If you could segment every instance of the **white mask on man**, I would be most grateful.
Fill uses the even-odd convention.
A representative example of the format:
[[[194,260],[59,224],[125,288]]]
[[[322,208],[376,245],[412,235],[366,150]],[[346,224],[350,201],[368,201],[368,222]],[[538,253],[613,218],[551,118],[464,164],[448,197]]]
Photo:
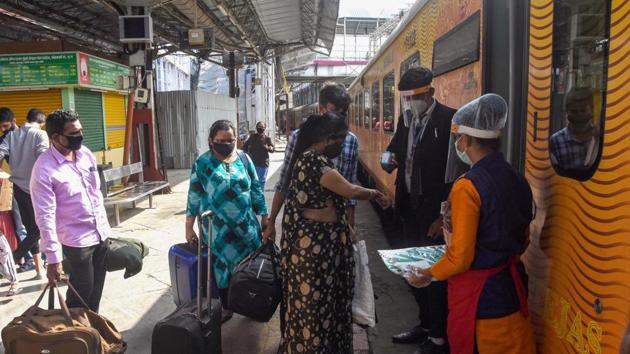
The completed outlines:
[[[429,107],[428,106],[427,102],[424,100],[411,100],[411,106],[412,112],[414,116],[418,117],[425,113]]]
[[[429,107],[426,101],[421,99],[409,99],[402,97],[401,101],[404,114],[405,124],[406,127],[409,127],[412,119],[419,117],[427,111]]]

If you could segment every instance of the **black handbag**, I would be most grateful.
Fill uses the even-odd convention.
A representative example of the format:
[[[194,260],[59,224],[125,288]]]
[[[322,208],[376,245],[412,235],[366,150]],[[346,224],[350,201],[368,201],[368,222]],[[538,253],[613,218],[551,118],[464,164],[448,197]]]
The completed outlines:
[[[279,248],[272,242],[268,242],[253,252],[236,266],[230,279],[228,297],[228,308],[234,312],[261,322],[268,322],[275,312],[281,299],[282,294],[279,255]]]

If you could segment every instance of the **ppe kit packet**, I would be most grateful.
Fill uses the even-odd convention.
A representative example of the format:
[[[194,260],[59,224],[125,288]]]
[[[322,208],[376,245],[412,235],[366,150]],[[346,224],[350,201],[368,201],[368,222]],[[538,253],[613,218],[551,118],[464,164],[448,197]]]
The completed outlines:
[[[412,268],[428,268],[437,262],[445,253],[445,245],[440,245],[438,246],[414,247],[401,249],[387,250],[378,250],[378,253],[382,259],[389,271],[404,277],[407,273],[412,272]]]

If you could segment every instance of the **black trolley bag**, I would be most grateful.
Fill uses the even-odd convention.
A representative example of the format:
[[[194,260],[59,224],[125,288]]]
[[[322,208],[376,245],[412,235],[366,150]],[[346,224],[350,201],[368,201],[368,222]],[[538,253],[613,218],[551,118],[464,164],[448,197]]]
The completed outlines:
[[[222,306],[220,300],[212,298],[211,276],[212,272],[211,244],[212,240],[211,211],[206,211],[199,218],[199,234],[203,235],[203,219],[209,218],[209,223],[207,256],[208,256],[206,281],[207,291],[206,301],[202,301],[202,270],[203,265],[201,240],[197,240],[198,259],[197,264],[197,294],[196,299],[183,303],[172,313],[156,324],[153,330],[151,354],[222,354],[221,337],[221,326]]]
[[[228,308],[237,313],[261,322],[266,322],[270,320],[277,308],[282,296],[281,280],[278,255],[279,251],[276,245],[272,242],[267,242],[248,256],[236,266],[230,280],[228,298]]]

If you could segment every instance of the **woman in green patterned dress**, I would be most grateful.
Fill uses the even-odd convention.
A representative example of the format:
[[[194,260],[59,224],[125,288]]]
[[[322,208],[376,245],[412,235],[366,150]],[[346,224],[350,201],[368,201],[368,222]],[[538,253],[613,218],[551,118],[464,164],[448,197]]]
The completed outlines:
[[[213,262],[213,273],[223,305],[227,305],[227,294],[230,276],[233,269],[241,260],[261,245],[261,224],[266,225],[267,212],[264,195],[257,177],[253,163],[247,155],[235,149],[236,140],[235,129],[230,121],[221,120],[214,123],[210,129],[209,140],[210,150],[198,157],[192,169],[188,194],[186,226],[186,239],[190,242],[196,235],[193,226],[197,217],[206,210],[211,210],[215,213],[212,220],[213,240],[212,246]],[[224,310],[223,321],[231,318],[231,312]],[[256,215],[262,215],[260,224]],[[203,239],[208,240],[205,233]]]
[[[283,219],[283,231],[281,245],[281,265],[283,280],[282,325],[282,340],[279,353],[340,354],[352,354],[352,331],[351,306],[354,284],[354,266],[352,244],[345,209],[345,199],[375,200],[384,207],[389,207],[389,200],[380,192],[351,184],[336,170],[331,160],[340,154],[348,129],[343,119],[332,113],[310,116],[300,129],[296,146],[295,159],[291,164],[291,175]]]

